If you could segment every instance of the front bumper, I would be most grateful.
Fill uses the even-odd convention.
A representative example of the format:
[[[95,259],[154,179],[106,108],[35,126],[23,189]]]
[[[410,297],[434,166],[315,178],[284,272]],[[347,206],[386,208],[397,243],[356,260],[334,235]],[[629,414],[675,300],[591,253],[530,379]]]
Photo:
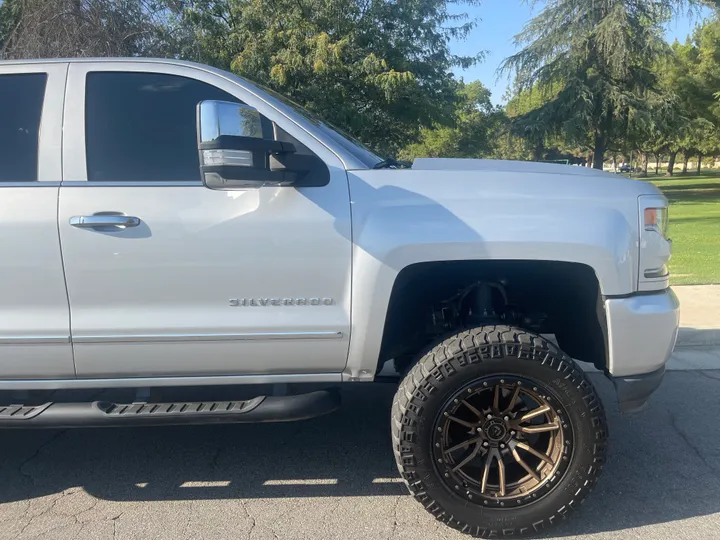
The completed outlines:
[[[605,299],[605,309],[608,331],[608,365],[607,374],[614,382],[617,390],[621,411],[631,412],[642,407],[649,397],[661,383],[665,370],[665,366],[671,355],[677,338],[679,323],[679,302],[673,291],[669,288],[659,292],[639,294],[627,297]]]
[[[664,366],[658,370],[647,374],[634,376],[620,377],[611,377],[617,392],[619,407],[621,413],[631,413],[638,412],[644,409],[649,398],[660,385],[663,379],[665,372]]]

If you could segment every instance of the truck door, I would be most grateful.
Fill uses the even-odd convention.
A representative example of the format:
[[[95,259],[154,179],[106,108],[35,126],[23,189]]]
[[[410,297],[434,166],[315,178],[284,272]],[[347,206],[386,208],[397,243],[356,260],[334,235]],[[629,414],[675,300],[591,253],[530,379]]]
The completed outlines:
[[[198,68],[167,62],[118,62],[74,63],[70,65],[65,120],[64,177],[59,199],[59,222],[70,302],[76,370],[80,378],[167,377],[204,377],[204,382],[223,382],[223,376],[327,374],[329,380],[339,377],[347,358],[350,322],[349,316],[351,248],[349,195],[346,174],[339,159],[304,131],[234,81]],[[324,160],[331,172],[330,184],[320,187],[271,187],[227,191],[209,190],[200,181],[196,129],[196,105],[204,99],[243,102],[260,110],[272,136],[281,128]]]
[[[33,63],[13,64],[0,64],[0,380],[17,379],[65,379],[75,377],[70,339],[68,302],[64,279],[57,224],[57,204],[61,173],[62,110],[67,63]],[[14,382],[8,382],[8,388],[16,387]]]

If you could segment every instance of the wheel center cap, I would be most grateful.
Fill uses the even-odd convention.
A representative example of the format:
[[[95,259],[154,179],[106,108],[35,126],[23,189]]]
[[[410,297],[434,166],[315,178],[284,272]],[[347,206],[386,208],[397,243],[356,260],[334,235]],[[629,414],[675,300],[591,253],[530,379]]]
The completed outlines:
[[[494,442],[498,442],[505,438],[507,434],[507,428],[505,423],[502,419],[494,418],[486,422],[483,427],[483,431],[485,435],[489,440]]]

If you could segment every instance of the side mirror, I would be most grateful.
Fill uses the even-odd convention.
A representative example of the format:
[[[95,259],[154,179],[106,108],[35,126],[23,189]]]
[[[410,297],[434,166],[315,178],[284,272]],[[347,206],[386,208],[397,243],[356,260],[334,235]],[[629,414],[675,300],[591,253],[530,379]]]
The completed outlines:
[[[220,101],[202,101],[197,106],[197,127],[201,177],[206,187],[213,189],[227,189],[258,188],[264,185],[292,185],[297,179],[297,173],[286,169],[280,170],[271,166],[271,156],[276,157],[294,153],[295,149],[292,143],[263,139],[262,118],[257,110],[243,104]]]

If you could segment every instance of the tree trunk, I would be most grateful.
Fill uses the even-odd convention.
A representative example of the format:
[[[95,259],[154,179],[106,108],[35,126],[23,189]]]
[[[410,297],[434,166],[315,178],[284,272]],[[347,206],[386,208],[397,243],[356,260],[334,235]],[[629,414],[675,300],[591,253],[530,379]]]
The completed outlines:
[[[543,157],[544,151],[544,143],[543,139],[539,139],[536,143],[533,149],[533,161],[539,162]]]
[[[684,155],[684,161],[683,166],[682,173],[684,176],[687,172],[688,168],[689,155]]]
[[[669,158],[669,162],[667,167],[666,176],[673,176],[674,169],[676,158],[678,151],[674,151],[670,153]]]
[[[613,166],[613,172],[617,172],[617,155],[613,154],[612,158]]]
[[[605,150],[606,152],[606,142],[604,134],[600,131],[596,131],[594,139],[593,169],[597,169],[601,170],[603,169]]]
[[[640,174],[641,177],[647,177],[647,173],[648,167],[649,157],[648,153],[644,152],[643,151],[640,155],[642,172]]]
[[[703,156],[702,153],[700,153],[698,154],[697,171],[698,176],[701,172],[702,160]]]
[[[660,157],[658,153],[654,153],[655,161],[655,174],[657,175],[659,174],[660,162]]]
[[[592,152],[588,152],[585,164],[586,169],[587,168],[591,168],[592,166],[593,156]]]

